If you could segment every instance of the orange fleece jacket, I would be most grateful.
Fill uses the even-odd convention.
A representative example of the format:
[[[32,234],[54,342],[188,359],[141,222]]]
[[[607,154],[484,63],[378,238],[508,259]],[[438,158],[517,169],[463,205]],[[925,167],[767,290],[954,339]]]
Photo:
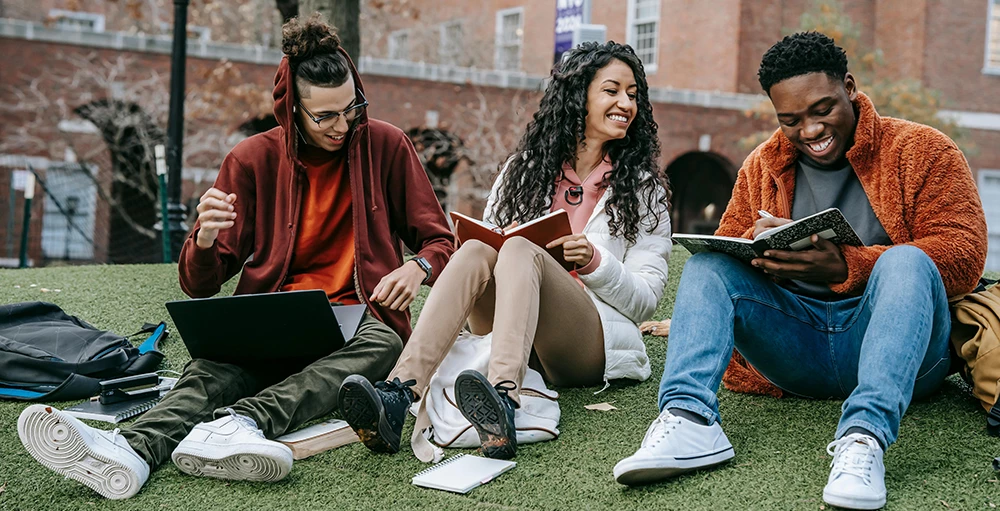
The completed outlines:
[[[875,214],[894,244],[909,244],[922,249],[938,266],[948,297],[972,291],[983,272],[987,251],[987,230],[984,213],[969,165],[955,143],[943,133],[925,125],[878,115],[870,99],[860,92],[855,104],[858,115],[854,144],[846,155],[859,178]],[[798,151],[779,129],[748,156],[738,173],[732,196],[715,235],[751,238],[759,210],[763,209],[783,218],[791,218]],[[846,282],[830,285],[831,291],[848,296],[862,294],[877,258],[891,246],[840,246],[849,270]],[[722,380],[727,388],[734,391],[781,396],[781,391],[766,380],[736,352]]]

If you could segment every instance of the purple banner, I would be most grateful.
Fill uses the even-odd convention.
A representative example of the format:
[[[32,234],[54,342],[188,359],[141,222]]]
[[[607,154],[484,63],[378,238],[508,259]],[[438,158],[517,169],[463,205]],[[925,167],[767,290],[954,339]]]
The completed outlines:
[[[555,36],[555,42],[554,63],[559,63],[563,53],[572,48],[574,30],[583,23],[585,2],[584,0],[557,0],[556,5]]]

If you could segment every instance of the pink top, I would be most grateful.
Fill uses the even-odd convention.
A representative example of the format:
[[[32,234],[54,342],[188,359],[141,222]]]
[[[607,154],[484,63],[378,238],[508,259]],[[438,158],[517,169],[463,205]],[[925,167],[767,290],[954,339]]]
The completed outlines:
[[[549,212],[561,209],[567,211],[573,232],[577,234],[582,233],[597,204],[605,193],[607,186],[602,185],[605,174],[611,171],[613,164],[606,158],[589,175],[583,183],[569,162],[563,164],[562,179],[557,180],[555,193],[552,199],[552,206]],[[600,252],[595,249],[593,258],[589,264],[575,271],[579,274],[588,274],[596,270],[600,263]]]

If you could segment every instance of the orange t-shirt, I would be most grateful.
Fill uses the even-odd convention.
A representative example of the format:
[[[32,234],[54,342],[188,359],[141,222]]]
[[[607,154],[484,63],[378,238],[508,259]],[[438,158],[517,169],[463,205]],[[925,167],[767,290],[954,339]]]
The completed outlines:
[[[303,191],[303,199],[293,254],[288,274],[280,291],[320,289],[325,291],[330,301],[352,304],[361,303],[355,290],[354,277],[354,247],[355,235],[353,226],[351,190],[348,169],[343,151],[332,153],[302,143],[299,156],[306,168],[307,182]]]

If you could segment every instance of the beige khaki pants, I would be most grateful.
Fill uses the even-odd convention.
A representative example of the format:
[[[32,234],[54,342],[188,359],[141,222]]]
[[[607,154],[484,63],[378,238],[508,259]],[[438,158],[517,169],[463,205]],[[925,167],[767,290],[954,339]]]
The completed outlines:
[[[463,243],[436,282],[423,308],[417,324],[389,379],[416,380],[415,391],[421,395],[467,321],[473,334],[481,335],[492,332],[492,347],[487,377],[493,385],[507,379],[517,384],[517,390],[510,392],[510,397],[519,403],[520,386],[529,363],[555,386],[581,386],[596,385],[603,381],[605,362],[603,331],[599,314],[594,304],[581,285],[544,250],[524,238],[516,237],[507,240],[499,252],[485,244],[474,240]]]

